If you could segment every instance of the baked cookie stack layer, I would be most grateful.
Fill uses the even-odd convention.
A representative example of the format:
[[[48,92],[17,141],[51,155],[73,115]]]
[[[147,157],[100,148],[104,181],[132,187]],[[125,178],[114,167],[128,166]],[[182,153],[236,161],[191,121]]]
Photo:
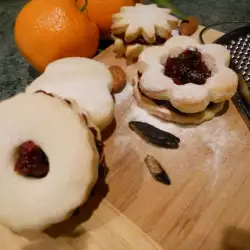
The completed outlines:
[[[156,45],[160,45],[164,44],[166,40],[170,38],[172,30],[178,26],[178,19],[171,15],[171,10],[164,8],[159,8],[156,4],[146,5],[141,4],[137,4],[134,6],[130,6],[122,7],[119,13],[113,15],[113,23],[111,28],[112,34],[114,41],[114,49],[115,53],[119,56],[125,56],[129,60],[133,60],[137,59],[139,55],[143,50],[149,46]]]
[[[178,36],[170,39],[162,46],[156,46],[148,48],[141,53],[138,60],[140,78],[134,89],[135,97],[139,105],[154,114],[168,121],[172,121],[183,124],[198,124],[211,119],[222,110],[225,101],[229,100],[236,93],[238,82],[238,78],[236,73],[229,68],[230,56],[229,51],[221,45],[211,44],[201,45],[191,38],[184,36]]]

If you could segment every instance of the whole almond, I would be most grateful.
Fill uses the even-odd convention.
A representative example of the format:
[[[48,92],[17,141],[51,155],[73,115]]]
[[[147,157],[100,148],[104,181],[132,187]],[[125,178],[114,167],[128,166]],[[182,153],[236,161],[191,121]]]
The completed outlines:
[[[112,86],[113,93],[117,93],[121,92],[124,88],[126,84],[126,75],[124,71],[121,67],[114,65],[113,65],[109,67],[109,69],[113,77],[113,88]]]
[[[190,36],[191,35],[196,31],[199,25],[199,20],[194,16],[190,16],[185,20],[183,20],[180,24],[179,31],[180,35]]]

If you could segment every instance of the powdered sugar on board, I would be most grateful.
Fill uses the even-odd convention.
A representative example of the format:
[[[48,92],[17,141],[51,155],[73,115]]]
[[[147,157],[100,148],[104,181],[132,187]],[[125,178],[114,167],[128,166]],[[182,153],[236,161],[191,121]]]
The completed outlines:
[[[180,126],[173,123],[166,122],[151,115],[146,111],[139,107],[134,103],[131,107],[126,116],[126,122],[133,120],[141,121],[146,122],[160,129],[171,133],[177,136],[181,139],[181,144],[190,147],[196,147],[196,145],[203,145],[208,153],[208,155],[204,155],[204,159],[203,166],[196,166],[197,168],[201,168],[206,171],[208,176],[211,176],[211,186],[215,185],[219,176],[220,168],[224,161],[226,156],[229,154],[230,150],[229,148],[240,143],[244,143],[236,131],[232,130],[229,126],[226,119],[222,116],[223,117],[217,117],[212,120],[197,126]],[[194,149],[195,151],[190,154],[190,159],[186,159],[187,162],[192,160],[193,161],[199,151],[198,149]],[[178,165],[178,171],[182,171],[181,170]]]
[[[235,145],[244,143],[244,139],[235,130],[231,129],[224,115],[217,117],[212,120],[197,126],[180,126],[176,124],[167,122],[151,115],[146,111],[142,109],[134,102],[124,115],[125,122],[127,123],[132,120],[141,121],[146,122],[160,129],[171,133],[177,136],[181,139],[180,148],[184,145],[188,147],[194,147],[195,152],[189,156],[195,158],[195,155],[200,149],[195,149],[196,145],[204,147],[208,154],[204,156],[203,166],[198,166],[196,167],[201,168],[209,174],[213,179],[211,184],[216,184],[217,176],[219,176],[220,168],[225,161],[225,159]],[[120,94],[116,95],[116,104],[119,105],[126,101],[133,93],[133,87],[128,83],[126,87]],[[122,138],[118,135],[116,142],[119,144],[123,144],[126,148],[129,138],[124,138],[125,134]]]
[[[115,95],[115,101],[116,105],[120,105],[122,103],[126,100],[133,95],[133,88],[131,84],[129,83],[128,82],[122,92],[119,93]]]

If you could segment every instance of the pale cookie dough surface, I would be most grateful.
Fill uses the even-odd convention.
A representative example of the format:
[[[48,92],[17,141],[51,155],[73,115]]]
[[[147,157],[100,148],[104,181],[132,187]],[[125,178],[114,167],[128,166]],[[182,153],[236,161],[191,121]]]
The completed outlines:
[[[103,64],[94,60],[83,58],[64,58],[66,59],[61,59],[50,64],[48,66],[43,74],[35,80],[26,88],[26,92],[35,92],[40,90],[57,95],[63,98],[75,100],[81,109],[79,110],[86,110],[93,122],[97,125],[100,130],[104,130],[112,121],[114,117],[114,101],[111,94],[113,77],[107,67]]]
[[[124,54],[126,58],[136,59],[143,50],[156,42],[157,36],[166,40],[171,36],[172,29],[177,28],[179,20],[175,17],[171,15],[171,10],[166,8],[159,8],[156,4],[144,5],[139,3],[134,6],[126,6],[121,8],[120,12],[113,15],[112,20],[112,25],[111,29],[114,42],[114,50],[118,56],[123,56]],[[140,35],[144,39],[147,44],[142,44],[138,41],[133,43]],[[119,37],[119,35],[124,35],[124,38]]]
[[[200,45],[190,37],[180,36],[175,37],[171,38],[162,46],[158,46],[154,48],[148,48],[141,53],[138,60],[138,70],[142,75],[139,81],[140,83],[140,90],[148,96],[155,99],[168,101],[178,110],[185,113],[197,113],[205,110],[210,102],[219,103],[229,100],[236,92],[238,84],[238,76],[232,69],[228,68],[230,61],[230,54],[228,50],[221,45],[211,44]],[[211,72],[211,76],[207,78],[205,84],[199,86],[191,82],[183,85],[178,85],[169,77],[164,74],[166,60],[170,57],[176,57],[190,47],[197,49],[201,54],[201,58]]]
[[[114,34],[121,34],[125,33],[125,41],[130,42],[136,39],[141,34],[147,43],[153,43],[156,39],[156,35],[159,35],[161,37],[166,38],[170,35],[172,28],[176,28],[178,24],[178,19],[170,14],[172,10],[165,8],[159,8],[156,4],[144,5],[139,3],[134,6],[128,6],[122,7],[120,12],[113,15],[113,23],[111,29]]]
[[[97,180],[98,175],[99,157],[96,147],[93,134],[88,128],[83,118],[66,102],[42,93],[32,94],[22,93],[0,103],[0,108],[1,123],[0,130],[0,147],[1,151],[0,170],[0,223],[19,233],[26,230],[42,230],[52,224],[60,222],[70,216],[73,211],[87,200],[91,190]],[[41,147],[48,157],[49,163],[49,171],[45,178],[38,179],[25,177],[14,172],[16,157],[15,153],[18,147],[27,140],[31,140],[36,144]]]
[[[166,107],[160,106],[154,103],[149,97],[142,95],[138,88],[138,82],[134,87],[134,96],[136,100],[138,106],[144,109],[153,115],[162,119],[169,122],[172,122],[180,124],[189,125],[195,124],[196,125],[200,124],[204,122],[212,119],[219,113],[223,110],[225,103],[221,103],[213,105],[211,108],[209,107],[205,110],[201,112],[194,114],[184,114],[184,115],[176,113],[170,110]]]

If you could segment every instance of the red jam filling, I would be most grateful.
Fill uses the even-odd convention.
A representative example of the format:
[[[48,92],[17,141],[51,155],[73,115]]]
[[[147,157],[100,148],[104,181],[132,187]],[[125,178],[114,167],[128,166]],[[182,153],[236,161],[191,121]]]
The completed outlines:
[[[207,78],[211,76],[211,72],[202,60],[202,56],[200,52],[196,49],[191,48],[193,49],[188,49],[183,52],[176,57],[169,57],[166,62],[165,67],[165,75],[173,79],[174,83],[178,85],[183,85],[191,82],[192,83],[196,84],[201,85],[205,84]]]
[[[121,34],[123,35],[114,35],[117,37],[123,40],[126,45],[130,45],[138,43],[139,44],[144,45],[148,45],[149,43],[144,39],[142,35],[141,35],[134,40],[130,42],[126,42],[125,39],[125,34]],[[150,45],[160,45],[165,43],[166,42],[166,38],[163,38],[157,35],[156,36],[156,40]]]
[[[37,145],[32,141],[26,141],[19,147],[18,151],[18,155],[15,167],[15,171],[19,173],[20,175],[37,178],[42,178],[46,176],[48,174],[49,170],[49,162],[47,157],[43,150]]]

